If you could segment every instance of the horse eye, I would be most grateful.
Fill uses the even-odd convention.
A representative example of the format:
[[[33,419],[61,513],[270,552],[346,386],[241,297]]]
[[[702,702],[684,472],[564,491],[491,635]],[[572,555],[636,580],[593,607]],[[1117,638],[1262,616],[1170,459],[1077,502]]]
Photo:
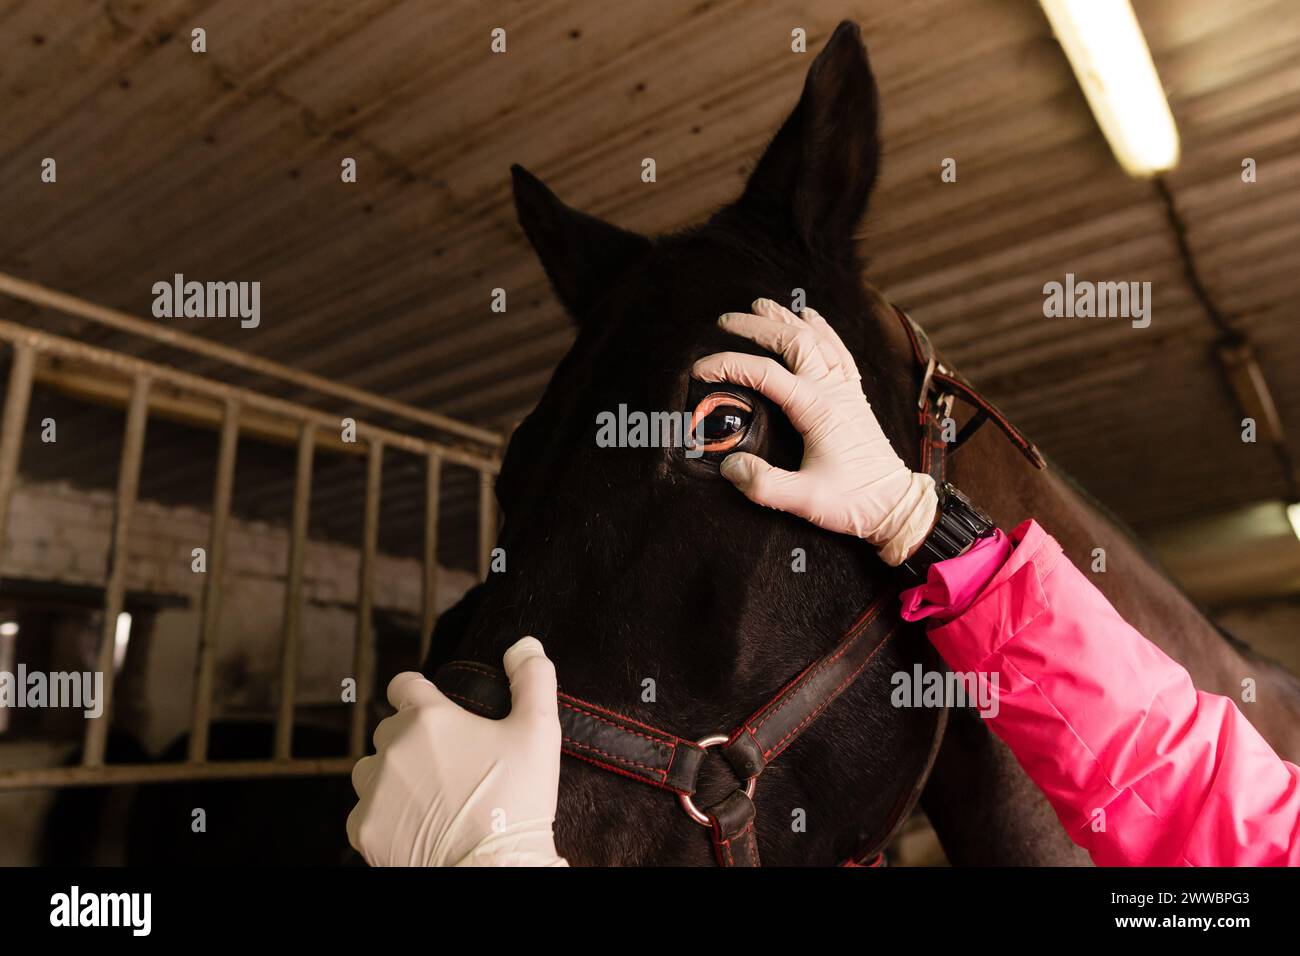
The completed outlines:
[[[749,402],[731,393],[715,392],[702,399],[693,411],[691,425],[692,441],[696,434],[702,438],[701,450],[705,452],[724,452],[739,444],[747,432],[753,418],[753,409]]]

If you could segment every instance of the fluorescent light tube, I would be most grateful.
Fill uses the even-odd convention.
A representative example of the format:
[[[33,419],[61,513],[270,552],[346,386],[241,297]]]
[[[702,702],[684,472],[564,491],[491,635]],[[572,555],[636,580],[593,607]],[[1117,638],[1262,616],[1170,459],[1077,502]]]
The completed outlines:
[[[1129,0],[1039,0],[1086,96],[1096,120],[1123,169],[1132,176],[1149,177],[1172,168],[1178,163],[1180,150],[1178,132],[1143,35]]]

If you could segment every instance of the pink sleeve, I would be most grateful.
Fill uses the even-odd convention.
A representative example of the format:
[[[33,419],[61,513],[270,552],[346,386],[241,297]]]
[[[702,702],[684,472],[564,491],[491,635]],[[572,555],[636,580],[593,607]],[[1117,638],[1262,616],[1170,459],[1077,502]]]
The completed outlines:
[[[975,672],[992,693],[989,724],[1048,798],[1069,835],[1102,865],[1300,865],[1300,768],[1279,758],[1229,698],[1197,692],[1187,672],[1127,624],[1036,522],[1017,527],[1012,541],[988,539],[980,550],[932,567],[928,583],[904,595],[904,617],[948,620],[928,632],[933,643],[954,671]]]

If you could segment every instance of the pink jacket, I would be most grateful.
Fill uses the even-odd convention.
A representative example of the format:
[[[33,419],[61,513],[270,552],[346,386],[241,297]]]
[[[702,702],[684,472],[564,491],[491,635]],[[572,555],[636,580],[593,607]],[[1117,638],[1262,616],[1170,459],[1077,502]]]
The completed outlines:
[[[1196,691],[1186,670],[1129,626],[1035,521],[1018,526],[1010,540],[1000,532],[959,558],[932,566],[927,583],[903,594],[905,619],[933,618],[930,639],[954,671],[979,673],[998,701],[989,727],[1009,746],[1032,780],[1044,791],[1071,838],[1100,865],[1300,865],[1300,768],[1280,758],[1228,698]]]

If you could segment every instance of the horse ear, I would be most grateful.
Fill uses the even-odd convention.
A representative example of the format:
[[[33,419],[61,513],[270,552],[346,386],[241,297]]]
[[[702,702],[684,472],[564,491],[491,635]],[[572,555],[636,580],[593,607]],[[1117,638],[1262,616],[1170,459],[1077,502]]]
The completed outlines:
[[[568,207],[544,184],[520,165],[512,167],[514,199],[519,222],[540,260],[556,294],[576,320],[583,321],[594,303],[619,275],[636,262],[650,247],[650,241],[643,236],[624,230]]]
[[[758,214],[800,237],[808,247],[836,257],[851,252],[853,239],[876,179],[879,162],[877,89],[857,25],[846,20],[840,24],[809,69],[800,101],[778,132],[751,175],[738,205],[750,214]]]

